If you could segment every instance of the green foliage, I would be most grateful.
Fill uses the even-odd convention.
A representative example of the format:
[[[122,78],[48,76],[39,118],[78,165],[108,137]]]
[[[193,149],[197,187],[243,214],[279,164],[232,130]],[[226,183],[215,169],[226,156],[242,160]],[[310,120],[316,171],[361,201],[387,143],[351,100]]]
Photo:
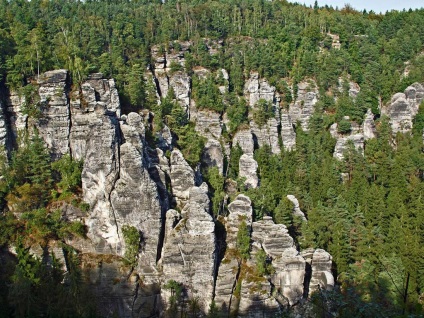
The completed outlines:
[[[250,234],[249,229],[245,220],[243,220],[240,224],[237,234],[236,246],[241,258],[244,260],[248,259],[250,255]]]
[[[351,126],[351,122],[348,120],[343,119],[338,123],[338,127],[337,128],[339,133],[344,134],[346,134],[350,132],[352,127]]]
[[[227,108],[227,113],[229,121],[229,126],[230,132],[236,132],[238,128],[244,125],[248,125],[248,106],[244,98],[239,98],[233,95],[229,95],[227,98],[227,102],[229,105]]]
[[[225,179],[219,172],[219,170],[216,166],[208,169],[204,175],[205,179],[209,186],[209,191],[211,198],[212,207],[212,211],[216,217],[220,214],[221,208],[222,203],[225,197],[224,187]]]
[[[41,109],[40,98],[38,94],[38,88],[31,84],[29,84],[25,86],[20,88],[19,91],[20,95],[23,100],[22,111],[23,114],[27,115],[32,118],[36,118],[36,119],[40,118],[42,114]]]
[[[263,251],[262,249],[257,252],[256,257],[256,268],[258,276],[262,277],[263,276],[268,275],[272,275],[275,271],[275,270],[270,262],[267,258],[268,258],[264,250]]]
[[[56,185],[61,194],[62,197],[66,197],[68,194],[75,193],[77,189],[81,187],[81,176],[83,165],[82,159],[78,161],[71,159],[70,155],[66,154],[56,161],[52,163],[52,169],[60,173],[60,181],[56,183]]]
[[[134,227],[132,226],[124,225],[122,228],[122,232],[124,237],[125,245],[125,259],[128,263],[130,266],[135,267],[138,261],[138,258],[140,249],[141,239],[141,235],[139,231]]]
[[[145,80],[143,76],[143,67],[139,64],[134,64],[128,74],[127,79],[127,84],[125,87],[126,92],[128,95],[131,106],[137,109],[141,108],[145,104],[146,95]]]
[[[256,104],[253,113],[253,119],[258,126],[261,127],[266,124],[268,120],[274,117],[274,107],[271,102],[269,102],[263,99],[260,99]]]
[[[177,317],[178,311],[178,307],[180,300],[181,302],[182,295],[184,288],[183,284],[179,283],[174,280],[169,280],[163,287],[163,288],[171,291],[171,295],[169,299],[169,303],[168,316],[171,317]]]
[[[243,154],[243,151],[239,144],[235,144],[231,149],[230,155],[230,159],[228,163],[228,170],[227,177],[236,180],[239,174],[239,162],[240,158]]]
[[[224,111],[225,107],[222,100],[222,96],[216,83],[211,74],[205,79],[200,79],[195,76],[193,78],[192,91],[193,89],[193,97],[196,101],[196,104],[199,109],[206,109],[221,113]]]

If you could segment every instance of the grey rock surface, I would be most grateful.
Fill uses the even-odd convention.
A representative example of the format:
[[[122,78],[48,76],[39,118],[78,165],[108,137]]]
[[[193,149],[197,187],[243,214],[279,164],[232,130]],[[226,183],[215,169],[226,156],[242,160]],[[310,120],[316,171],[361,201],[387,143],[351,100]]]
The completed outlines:
[[[233,147],[238,144],[241,148],[244,154],[253,156],[254,149],[254,145],[253,136],[250,129],[241,129],[243,130],[238,130],[235,134],[232,141]]]
[[[404,93],[396,93],[392,98],[388,106],[381,109],[382,114],[386,115],[390,118],[390,122],[392,129],[393,134],[400,132],[404,133],[411,131],[413,123],[412,122],[415,116],[418,112],[419,105],[424,99],[424,84],[419,83],[415,83],[405,89]]]
[[[189,199],[189,195],[190,190],[195,184],[195,174],[193,170],[184,158],[182,153],[176,149],[172,151],[170,161],[170,176],[172,188],[172,192],[177,201],[183,202]]]
[[[202,164],[207,167],[217,167],[220,174],[221,175],[223,174],[224,164],[224,155],[222,149],[222,147],[219,141],[215,139],[208,139],[205,145],[202,156]]]
[[[259,180],[257,174],[258,165],[256,161],[253,157],[252,155],[243,154],[240,158],[239,163],[239,176],[242,178],[246,178],[244,183],[246,187],[251,188],[257,188],[259,184]]]
[[[316,83],[312,80],[307,81],[303,81],[298,84],[297,98],[289,107],[289,114],[291,119],[293,123],[300,121],[303,130],[307,131],[310,117],[314,114],[314,107],[318,100],[318,89]]]
[[[363,123],[362,128],[364,136],[364,139],[367,140],[371,139],[376,138],[376,126],[374,120],[374,115],[371,110],[372,109],[368,109]]]
[[[293,195],[287,195],[287,199],[293,203],[293,215],[299,217],[304,221],[307,221],[304,213],[300,208],[299,202],[297,198]]]
[[[296,144],[296,134],[293,127],[293,123],[290,116],[287,111],[283,110],[282,112],[281,110],[281,137],[283,144],[284,149],[287,151],[295,150]]]
[[[167,218],[164,244],[162,254],[162,269],[164,282],[171,280],[184,284],[187,289],[190,298],[198,298],[200,307],[203,312],[207,312],[212,299],[214,287],[214,269],[216,253],[215,232],[214,234],[215,227],[213,219],[209,212],[209,200],[207,192],[207,185],[200,187],[192,187],[189,192],[189,199],[181,214],[174,210],[167,211]],[[162,295],[165,300],[169,297],[164,289]]]
[[[44,141],[54,157],[57,158],[65,154],[69,153],[69,138],[71,122],[69,104],[67,93],[68,79],[68,72],[65,70],[56,70],[44,73],[37,80],[41,109],[41,114],[40,119],[36,120],[35,125]]]

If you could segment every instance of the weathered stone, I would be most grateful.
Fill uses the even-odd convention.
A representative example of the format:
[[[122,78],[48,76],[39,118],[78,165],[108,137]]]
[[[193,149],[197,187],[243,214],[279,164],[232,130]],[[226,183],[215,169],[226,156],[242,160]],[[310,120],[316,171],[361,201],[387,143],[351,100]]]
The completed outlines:
[[[310,118],[314,112],[314,107],[318,100],[318,91],[316,83],[312,80],[299,82],[298,87],[297,97],[294,103],[290,104],[289,109],[289,114],[291,119],[293,123],[300,121],[303,130],[307,131]]]
[[[287,111],[282,111],[281,114],[281,136],[284,148],[286,151],[290,151],[295,150],[296,142],[296,134],[294,130],[292,121],[290,116]]]
[[[221,137],[221,130],[222,132],[220,117],[219,113],[207,110],[198,110],[196,114],[196,123],[195,130],[201,135],[207,138],[211,138],[218,139]]]
[[[241,288],[238,312],[239,316],[253,318],[267,316],[276,316],[280,311],[280,307],[278,303],[272,295],[272,288],[267,279],[253,275],[248,275],[241,283]]]
[[[374,120],[374,116],[371,110],[372,109],[368,109],[363,123],[362,128],[364,136],[364,139],[367,140],[371,139],[376,138],[376,128]]]
[[[338,138],[335,148],[333,155],[333,156],[339,160],[343,160],[344,156],[344,153],[348,148],[349,143],[351,142],[356,150],[363,155],[364,153],[364,135],[361,133],[357,134],[355,134],[345,137]]]
[[[289,234],[285,225],[281,224],[275,224],[270,217],[264,217],[262,221],[253,222],[252,240],[260,245],[257,247],[264,250],[267,255],[272,261],[272,265],[275,270],[275,274],[270,278],[275,287],[277,292],[281,294],[287,300],[290,305],[296,304],[303,296],[305,269],[305,260],[299,254],[295,247],[293,238]]]
[[[346,85],[348,87],[346,87],[348,91],[347,92],[350,97],[354,99],[356,98],[360,91],[360,86],[356,83],[350,80],[350,75],[347,79],[343,79],[341,76],[338,80],[338,89],[340,93],[344,93],[343,92],[345,88],[344,86]],[[349,82],[345,84],[344,81],[344,80],[346,80]]]
[[[237,131],[233,138],[233,147],[238,144],[241,148],[244,154],[253,156],[254,148],[254,143],[252,134],[250,130],[251,129],[243,129],[238,131]]]
[[[249,102],[250,107],[254,107],[259,100],[263,99],[269,102],[274,102],[275,98],[275,87],[269,85],[265,79],[259,79],[259,74],[256,72],[252,72],[249,79],[245,82],[244,93],[248,102]]]
[[[2,96],[0,94],[0,148],[3,148],[5,151],[8,146],[8,130],[6,122],[7,118],[6,120],[4,105]],[[0,152],[2,151],[1,149]]]
[[[273,260],[272,264],[276,270],[276,274],[273,276],[272,281],[279,292],[287,299],[289,304],[293,305],[297,303],[302,299],[304,290],[305,266],[305,260],[293,246],[285,250],[280,257]]]
[[[220,142],[214,139],[208,139],[205,145],[205,147],[202,156],[202,164],[206,166],[207,167],[217,167],[219,172],[222,176],[223,172],[224,164],[224,156],[222,150],[222,148]]]
[[[392,129],[393,134],[400,132],[404,133],[411,131],[413,123],[412,123],[415,116],[418,112],[418,108],[420,104],[424,99],[424,85],[419,83],[415,83],[410,86],[406,88],[404,93],[396,93],[392,98],[388,106],[381,109],[382,114],[386,114],[390,118],[390,122]]]
[[[23,113],[23,106],[25,102],[24,96],[20,95],[17,91],[10,91],[10,94],[6,98],[6,115],[9,119],[11,131],[10,135],[12,143],[16,143],[18,141],[19,133],[25,131],[27,125],[28,115]]]
[[[332,263],[332,258],[329,253],[322,249],[317,249],[315,250],[306,250],[303,255],[307,262],[311,265],[311,269],[312,273],[311,280],[309,286],[309,296],[314,292],[320,289],[328,290],[332,290],[335,284],[333,275],[331,271]]]
[[[299,217],[304,221],[306,221],[306,218],[304,213],[300,208],[298,199],[293,195],[287,195],[287,199],[293,203],[293,215]]]
[[[69,153],[69,138],[71,122],[69,104],[67,95],[68,77],[68,72],[65,70],[57,70],[44,73],[38,80],[39,87],[38,92],[41,108],[41,117],[34,122],[40,134],[53,156],[57,158],[65,154]]]
[[[122,241],[118,234],[118,230],[113,209],[109,201],[111,193],[119,176],[119,144],[120,138],[118,121],[116,117],[105,115],[106,110],[103,108],[94,113],[89,114],[91,120],[86,138],[86,149],[84,159],[84,165],[82,173],[82,181],[83,197],[84,201],[90,204],[91,211],[86,221],[88,229],[88,236],[92,241],[98,253],[115,253],[120,254]]]
[[[240,264],[238,259],[233,255],[237,247],[237,236],[241,222],[245,222],[250,232],[252,221],[252,212],[253,214],[250,198],[241,194],[236,197],[236,199],[228,205],[229,215],[223,220],[226,230],[226,253],[219,267],[216,281],[215,294],[215,302],[218,308],[227,313],[232,312],[237,309],[239,301],[233,294],[236,286],[236,279],[240,270]]]
[[[267,123],[261,127],[252,121],[250,123],[252,133],[254,139],[257,143],[260,148],[266,145],[270,147],[272,154],[279,154],[281,150],[279,144],[279,139],[278,128],[279,122],[276,118],[272,118],[267,121]]]
[[[245,182],[244,183],[246,187],[250,188],[254,188],[258,187],[259,181],[257,174],[258,165],[252,155],[248,155],[244,154],[240,157],[239,164],[239,176],[242,178],[246,178]]]
[[[161,204],[156,183],[151,179],[146,166],[146,158],[144,158],[144,127],[140,116],[135,113],[129,113],[127,123],[120,126],[125,142],[120,146],[119,169],[119,179],[115,182],[114,187],[110,195],[110,200],[118,230],[122,229],[122,226],[127,225],[134,227],[141,232],[143,239],[143,250],[138,267],[139,272],[145,276],[153,271],[156,263],[160,236],[162,215]]]
[[[206,187],[192,187],[189,192],[189,199],[180,216],[175,210],[169,210],[167,214],[167,218],[164,244],[162,254],[163,279],[165,282],[172,280],[181,283],[186,287],[189,297],[193,299],[198,297],[200,308],[203,312],[207,312],[212,299],[214,287],[214,282],[213,275],[216,255],[215,250],[216,249],[213,218],[209,213],[209,200]],[[162,295],[165,302],[169,295],[163,290]]]
[[[195,185],[195,174],[193,170],[189,165],[184,158],[182,154],[179,150],[173,150],[171,154],[170,162],[171,166],[170,176],[171,180],[172,190],[173,194],[177,201],[183,201],[189,199],[189,194],[190,188]]]

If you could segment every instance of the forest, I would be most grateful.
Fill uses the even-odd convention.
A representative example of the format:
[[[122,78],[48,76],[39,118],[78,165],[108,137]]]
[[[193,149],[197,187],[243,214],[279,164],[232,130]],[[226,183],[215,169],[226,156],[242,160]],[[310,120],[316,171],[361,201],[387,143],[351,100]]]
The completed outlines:
[[[333,256],[333,273],[338,285],[334,291],[316,293],[311,299],[316,317],[422,317],[424,313],[424,162],[423,150],[424,102],[420,105],[410,132],[393,134],[388,117],[380,112],[396,92],[402,92],[413,83],[424,83],[424,9],[387,12],[383,14],[355,10],[349,4],[340,9],[318,5],[307,7],[282,0],[171,0],[167,1],[125,0],[0,0],[0,94],[17,90],[29,101],[24,110],[28,116],[37,117],[37,108],[32,81],[46,71],[64,69],[69,71],[73,90],[78,90],[89,74],[100,72],[106,77],[115,79],[123,112],[152,112],[145,139],[153,150],[159,142],[155,134],[167,125],[175,138],[175,145],[193,168],[200,162],[206,139],[200,136],[189,116],[178,103],[172,89],[157,102],[155,87],[147,74],[154,69],[152,47],[164,52],[180,51],[183,43],[190,42],[190,47],[184,54],[185,65],[171,64],[172,72],[185,72],[192,77],[190,90],[198,108],[212,111],[229,118],[222,135],[223,142],[230,142],[235,134],[252,120],[260,127],[275,115],[272,105],[261,99],[253,111],[244,97],[244,86],[251,73],[256,72],[274,86],[281,97],[279,108],[286,111],[297,98],[297,84],[309,78],[316,83],[320,97],[306,131],[298,122],[295,126],[296,148],[275,154],[267,145],[254,150],[254,158],[258,164],[259,188],[246,188],[239,174],[239,161],[243,151],[234,145],[225,160],[224,175],[219,174],[217,169],[202,168],[203,179],[209,184],[211,205],[216,222],[227,213],[227,204],[236,196],[228,191],[228,184],[235,184],[236,192],[248,195],[252,201],[255,221],[271,215],[275,223],[286,224],[298,248],[323,248]],[[49,267],[29,254],[29,248],[34,242],[44,245],[50,240],[64,241],[67,237],[85,237],[85,225],[77,221],[64,220],[57,211],[60,202],[67,201],[84,211],[90,208],[81,198],[81,175],[83,162],[64,155],[59,161],[51,157],[41,138],[37,135],[22,137],[10,153],[2,155],[0,187],[0,245],[3,250],[14,246],[18,260],[13,267],[0,266],[0,317],[95,317],[95,310],[85,300],[92,296],[84,284],[77,254],[70,246],[66,253],[69,267],[74,268],[66,276],[55,260]],[[330,126],[337,122],[340,135],[350,133],[352,123],[362,124],[368,109],[374,114],[377,138],[366,140],[363,155],[351,143],[340,161],[333,157],[336,141],[330,133]],[[130,245],[136,247],[125,255],[127,266],[132,267],[137,260],[137,235],[128,227],[124,234]],[[308,223],[292,215],[292,203],[285,198],[288,193],[297,196]],[[218,88],[227,80],[219,75],[222,68],[228,71],[228,91],[222,94]],[[349,95],[349,80],[359,85],[360,91],[354,99]],[[212,75],[202,78],[193,75],[199,67],[207,68]],[[208,316],[219,317],[212,309]],[[281,315],[291,317],[289,309]]]

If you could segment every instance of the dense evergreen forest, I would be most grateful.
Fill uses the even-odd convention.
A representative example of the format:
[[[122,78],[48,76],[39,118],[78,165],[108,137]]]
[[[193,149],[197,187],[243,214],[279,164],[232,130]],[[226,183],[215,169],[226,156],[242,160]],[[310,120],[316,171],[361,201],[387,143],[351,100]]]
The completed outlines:
[[[47,70],[68,69],[76,89],[91,73],[100,72],[116,81],[124,112],[150,110],[156,114],[146,134],[153,149],[157,141],[153,134],[166,124],[178,138],[177,145],[193,167],[199,162],[205,141],[198,135],[188,117],[176,103],[172,90],[157,103],[145,73],[152,68],[152,46],[164,51],[178,50],[182,42],[191,41],[190,49],[185,52],[185,66],[174,65],[175,72],[182,69],[189,75],[199,65],[215,73],[222,68],[228,71],[229,90],[223,97],[218,88],[223,79],[211,76],[203,80],[192,77],[192,94],[199,107],[227,115],[229,120],[222,137],[228,140],[252,118],[259,126],[273,116],[272,107],[264,101],[258,104],[259,111],[250,115],[247,103],[243,97],[244,84],[253,70],[277,89],[281,96],[280,107],[285,110],[296,97],[297,84],[306,79],[316,81],[320,97],[306,132],[296,124],[296,150],[274,154],[265,146],[255,150],[254,157],[258,164],[260,188],[245,189],[238,170],[241,148],[232,147],[223,177],[214,169],[202,170],[209,185],[213,212],[217,218],[226,213],[227,187],[232,181],[239,192],[247,194],[252,200],[255,220],[271,215],[275,222],[286,224],[300,248],[314,247],[326,249],[333,257],[333,270],[339,286],[333,291],[318,293],[312,298],[317,317],[418,317],[423,315],[424,297],[424,162],[423,151],[424,105],[420,106],[411,132],[393,134],[387,117],[380,115],[381,107],[389,103],[392,96],[415,82],[424,83],[424,9],[380,14],[356,11],[349,4],[340,10],[317,4],[311,8],[283,1],[244,0],[196,1],[130,1],[0,0],[0,83],[2,91],[14,90],[31,97],[31,80]],[[21,147],[2,159],[0,246],[15,246],[19,261],[15,268],[0,269],[0,317],[69,317],[93,315],[93,308],[83,301],[91,296],[83,286],[74,250],[68,250],[69,265],[75,269],[64,285],[60,264],[45,267],[28,253],[31,243],[84,235],[84,226],[78,222],[65,222],[54,212],[58,201],[67,200],[82,209],[89,209],[80,199],[82,163],[67,157],[53,163],[39,136],[23,138]],[[336,141],[330,134],[329,127],[337,121],[340,134],[351,130],[349,119],[361,125],[368,108],[375,116],[378,138],[367,140],[363,155],[350,145],[341,162],[332,156]],[[296,195],[309,222],[293,217],[291,203],[285,198],[288,193]],[[348,95],[348,80],[357,83],[361,89],[355,99]],[[337,49],[332,35],[340,36]],[[340,77],[347,82],[340,90]],[[213,45],[217,54],[208,54]],[[47,312],[40,303],[49,304]],[[134,261],[134,254],[127,259]]]

